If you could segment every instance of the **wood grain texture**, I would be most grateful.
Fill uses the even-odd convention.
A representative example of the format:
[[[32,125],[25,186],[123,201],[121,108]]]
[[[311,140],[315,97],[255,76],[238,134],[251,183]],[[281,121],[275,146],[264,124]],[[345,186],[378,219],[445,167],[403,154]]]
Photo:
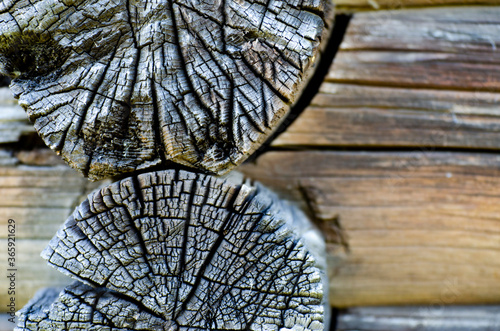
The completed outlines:
[[[325,314],[323,287],[326,276],[312,255],[322,256],[311,247],[319,245],[321,237],[312,227],[304,227],[305,216],[259,185],[253,186],[239,178],[218,179],[214,177],[182,171],[169,170],[143,174],[116,182],[93,193],[75,211],[42,254],[52,266],[87,285],[77,282],[67,287],[51,305],[30,304],[21,310],[19,330],[86,330],[90,329],[123,330],[323,330]]]
[[[327,238],[330,282],[330,302],[333,306],[344,307],[363,305],[495,303],[500,300],[500,193],[500,156],[494,154],[434,152],[424,150],[412,152],[344,152],[314,151],[270,152],[260,157],[255,164],[244,165],[240,170],[246,175],[257,180],[309,210]]]
[[[485,331],[498,330],[500,327],[500,306],[453,306],[437,305],[435,306],[403,307],[373,307],[353,308],[339,314],[337,327],[336,331],[423,331]]]
[[[273,146],[296,151],[266,153],[254,164],[245,165],[243,172],[267,185],[311,211],[327,236],[330,267],[330,298],[332,305],[342,307],[365,305],[418,304],[499,303],[500,298],[498,254],[500,238],[498,198],[500,158],[492,152],[499,149],[500,127],[499,53],[500,7],[454,7],[356,13],[351,20],[339,51],[323,84],[311,104],[288,129],[273,142]],[[345,152],[329,151],[340,147],[344,149],[355,147],[359,151]],[[382,152],[383,148],[406,150],[410,152]],[[438,152],[445,149],[458,152]],[[374,152],[360,152],[365,148]]]
[[[0,258],[2,258],[4,269],[5,270],[3,276],[0,280],[0,288],[3,290],[0,296],[1,312],[5,313],[9,311],[10,298],[15,296],[15,311],[21,309],[33,296],[39,290],[46,287],[58,287],[67,285],[70,282],[66,276],[49,267],[44,260],[40,257],[40,253],[47,245],[49,239],[36,239],[32,238],[26,239],[16,238],[16,246],[15,281],[15,295],[9,295],[8,291],[11,286],[10,279],[6,277],[12,272],[7,272],[8,260],[7,248],[8,243],[5,237],[0,240]],[[10,331],[15,326],[11,324]],[[7,228],[6,224],[1,227]],[[17,229],[22,229],[20,225]],[[58,229],[58,226],[53,227]]]
[[[412,147],[421,146],[445,148],[500,149],[500,52],[496,49],[500,42],[500,7],[456,7],[358,13],[351,20],[339,51],[319,92],[305,111],[272,145],[282,147],[293,146],[392,147]]]
[[[18,222],[19,228],[15,236],[20,239],[50,239],[62,223],[73,210],[96,185],[89,182],[80,176],[71,169],[65,166],[42,167],[38,166],[17,165],[8,167],[6,166],[0,167],[0,210],[1,217],[0,238],[7,238],[7,221],[10,217]]]
[[[13,98],[12,94],[7,87],[0,87],[0,144],[14,143],[19,142],[21,135],[34,132],[34,127],[30,124],[24,111],[17,103],[17,101]]]
[[[47,145],[59,153],[68,164],[92,179],[107,177],[171,161],[217,174],[226,173],[244,160],[267,138],[289,110],[313,71],[320,47],[332,24],[332,7],[327,0],[285,1],[157,1],[117,0],[113,2],[94,0],[65,1],[45,0],[33,4],[27,0],[0,3],[0,60],[3,72],[15,77],[10,87]]]
[[[40,253],[68,216],[73,210],[97,184],[89,182],[67,166],[59,165],[47,165],[43,166],[24,164],[16,157],[12,151],[0,150],[0,258],[4,263],[4,268],[7,268],[7,253],[8,219],[15,219],[16,243],[16,304],[17,310],[29,301],[39,289],[49,286],[60,286],[68,283],[67,278],[46,265],[45,261],[40,257]],[[10,296],[7,291],[10,285],[10,280],[3,276],[0,280],[0,288],[4,289],[0,294],[0,312],[7,312]],[[25,155],[31,155],[32,151],[24,151]],[[12,135],[18,134],[13,130]]]

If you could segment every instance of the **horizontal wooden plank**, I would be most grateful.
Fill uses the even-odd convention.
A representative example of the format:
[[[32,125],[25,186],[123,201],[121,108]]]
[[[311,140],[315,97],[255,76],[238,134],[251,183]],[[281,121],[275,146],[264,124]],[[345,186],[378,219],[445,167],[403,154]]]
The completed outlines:
[[[11,93],[7,87],[0,87],[0,144],[13,143],[17,142],[22,135],[34,132],[34,128],[28,121],[26,113],[21,107],[17,105],[17,101],[13,98]]]
[[[440,147],[494,149],[500,149],[500,113],[498,103],[499,94],[492,93],[447,91],[411,89],[380,87],[328,83],[324,83],[319,94],[313,99],[312,103],[294,123],[271,144],[279,147],[302,146],[360,146],[383,147]]]
[[[383,86],[449,89],[480,91],[500,91],[500,83],[498,79],[500,72],[499,58],[495,58],[490,54],[463,54],[420,52],[412,52],[354,50],[338,53],[331,70],[326,78],[327,81],[352,83]]]
[[[357,13],[350,22],[344,39],[324,83],[310,105],[287,130],[274,141],[273,145],[279,147],[323,146],[420,147],[500,149],[500,79],[500,53],[496,48],[500,43],[500,7],[457,7],[453,8],[418,9],[389,12]]]
[[[330,81],[352,82],[383,86],[429,87],[478,91],[499,91],[500,53],[497,52],[497,44],[500,45],[500,7],[462,7],[448,8],[419,9],[396,11],[385,11],[356,14],[350,22],[342,43],[326,79]]]
[[[337,331],[397,331],[408,330],[431,331],[483,331],[496,330],[500,328],[500,306],[446,306],[442,303],[438,303],[428,306],[400,307],[367,307],[351,308],[346,311],[340,312],[337,318]]]
[[[396,10],[411,7],[428,7],[449,5],[463,5],[467,6],[474,5],[498,5],[498,0],[332,0],[336,7],[337,12],[342,13],[350,13],[358,11],[385,9],[388,10]]]
[[[8,220],[12,219],[17,222],[16,236],[19,238],[25,238],[29,239],[36,238],[42,238],[49,239],[53,237],[58,229],[64,221],[70,215],[74,207],[71,203],[70,205],[61,207],[45,207],[41,206],[27,207],[4,207],[0,206],[0,213],[1,217],[0,222],[0,238],[6,238],[8,234],[7,229]],[[79,200],[80,197],[74,199]]]
[[[458,7],[422,8],[416,8],[408,10],[399,10],[356,13],[350,22],[349,27],[340,47],[342,51],[361,50],[389,50],[406,52],[410,51],[448,53],[448,55],[469,56],[472,61],[476,55],[485,57],[488,53],[492,58],[487,62],[495,62],[495,57],[498,61],[497,47],[500,43],[500,21],[498,13],[500,9],[496,6],[483,6],[469,7],[456,6]],[[462,50],[469,53],[459,54]],[[498,0],[493,4],[498,5]]]
[[[39,289],[49,286],[61,286],[71,281],[65,276],[48,266],[40,256],[40,252],[47,246],[49,240],[54,236],[58,229],[72,211],[86,196],[92,190],[97,187],[100,183],[91,183],[69,167],[60,165],[50,166],[35,166],[20,164],[20,160],[9,152],[5,152],[2,158],[12,162],[2,162],[0,169],[0,231],[0,259],[3,263],[4,271],[9,268],[7,257],[7,240],[9,219],[13,219],[15,223],[15,267],[16,271],[15,290],[16,309],[20,309]],[[11,296],[6,289],[0,295],[0,312],[5,312]],[[4,277],[0,280],[0,288],[5,289],[9,288],[10,282],[8,278]],[[25,152],[29,155],[33,152]],[[47,158],[42,157],[46,162]]]
[[[9,219],[15,220],[17,226],[16,231],[16,238],[50,239],[72,211],[86,196],[91,191],[102,183],[91,183],[69,167],[60,165],[54,166],[35,166],[12,164],[8,166],[0,166],[0,216],[0,238],[7,238],[7,223]]]
[[[377,305],[431,303],[439,300],[447,282],[454,282],[455,294],[451,303],[500,303],[500,182],[500,156],[494,154],[438,152],[372,152],[284,151],[265,153],[254,164],[247,164],[241,169],[245,175],[260,181],[310,212],[327,239],[330,274],[330,301],[334,306],[343,307],[363,305]]]

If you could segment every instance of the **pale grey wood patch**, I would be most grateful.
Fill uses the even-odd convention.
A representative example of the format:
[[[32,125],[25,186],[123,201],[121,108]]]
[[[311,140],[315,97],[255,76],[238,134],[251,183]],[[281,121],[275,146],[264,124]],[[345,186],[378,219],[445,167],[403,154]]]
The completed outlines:
[[[230,178],[223,179],[184,171],[169,170],[143,174],[116,182],[95,192],[75,210],[42,254],[52,266],[87,285],[76,283],[65,290],[54,303],[34,311],[28,306],[21,311],[20,330],[54,330],[64,325],[67,330],[87,330],[93,327],[100,330],[157,330],[159,326],[174,325],[182,330],[212,329],[217,330],[324,330],[324,305],[323,284],[326,274],[318,268],[314,258],[301,241],[293,227],[291,217],[301,216],[262,186]]]
[[[16,308],[19,309],[27,303],[39,289],[49,286],[62,286],[69,283],[68,277],[47,266],[44,260],[39,256],[41,252],[60,227],[62,223],[87,196],[91,192],[104,183],[90,182],[72,169],[65,165],[54,165],[49,162],[53,157],[46,154],[55,154],[49,149],[14,152],[0,148],[0,261],[4,261],[7,269],[8,247],[9,219],[15,220],[16,276]],[[10,281],[5,274],[0,279],[0,288],[5,290],[0,291],[0,313],[8,311],[11,296],[7,290],[10,286]],[[12,331],[13,323],[9,329],[3,329],[0,322],[0,331]],[[17,136],[17,131],[11,131],[12,136]],[[56,154],[57,162],[62,162]],[[37,156],[31,158],[32,153]],[[41,151],[50,153],[37,153]]]
[[[12,96],[12,94],[7,87],[0,87],[0,144],[17,143],[22,135],[31,133],[34,131],[33,126],[29,123],[23,110],[17,103]]]
[[[332,9],[328,0],[217,0],[203,1],[73,0],[69,1],[43,0],[32,3],[27,0],[0,2],[0,71],[16,77],[10,86],[47,145],[58,152],[73,167],[94,180],[167,161],[171,161],[219,174],[224,173],[242,162],[267,138],[289,110],[313,70],[320,46],[332,22]]]

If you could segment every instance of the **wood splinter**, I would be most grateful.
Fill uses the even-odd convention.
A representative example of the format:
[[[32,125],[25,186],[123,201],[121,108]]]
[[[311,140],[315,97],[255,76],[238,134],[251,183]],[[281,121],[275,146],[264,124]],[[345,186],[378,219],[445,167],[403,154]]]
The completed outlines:
[[[93,193],[75,210],[42,254],[49,264],[77,280],[62,291],[48,290],[37,296],[20,311],[18,330],[283,330],[324,330],[328,325],[327,283],[325,274],[324,245],[320,235],[300,211],[282,201],[259,184],[251,184],[238,174],[224,179],[178,170],[166,170],[133,176],[111,184]]]

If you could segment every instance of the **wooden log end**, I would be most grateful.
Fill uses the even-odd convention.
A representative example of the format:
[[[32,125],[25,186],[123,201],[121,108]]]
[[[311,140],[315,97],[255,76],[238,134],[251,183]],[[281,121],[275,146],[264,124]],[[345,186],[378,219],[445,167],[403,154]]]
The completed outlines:
[[[8,6],[0,4],[0,72],[14,77],[11,88],[46,144],[61,155],[68,164],[92,179],[115,176],[142,168],[173,162],[215,174],[227,173],[246,159],[268,138],[284,118],[302,91],[315,66],[333,19],[332,6],[328,0],[305,0],[296,6],[294,2],[279,0],[267,5],[258,1],[192,1],[188,2],[154,1],[116,1],[113,5],[87,0],[77,4],[48,0],[35,6],[27,1],[17,1]]]
[[[143,174],[125,179],[104,187],[90,195],[75,211],[42,254],[49,264],[80,282],[67,287],[51,305],[40,309],[47,313],[23,309],[20,329],[25,330],[53,330],[62,325],[71,325],[70,330],[89,329],[95,327],[112,330],[182,330],[207,329],[230,330],[323,330],[328,323],[325,266],[320,264],[324,256],[324,243],[302,214],[260,185],[232,177],[224,179],[178,170],[168,170]],[[33,320],[32,313],[40,320],[34,329],[25,322]]]
[[[48,312],[46,309],[46,307],[50,306],[57,298],[62,289],[58,288],[54,288],[50,287],[39,290],[35,295],[21,310],[17,312],[18,320],[18,326],[13,331],[32,330],[40,330],[37,325],[40,321],[48,319]]]

